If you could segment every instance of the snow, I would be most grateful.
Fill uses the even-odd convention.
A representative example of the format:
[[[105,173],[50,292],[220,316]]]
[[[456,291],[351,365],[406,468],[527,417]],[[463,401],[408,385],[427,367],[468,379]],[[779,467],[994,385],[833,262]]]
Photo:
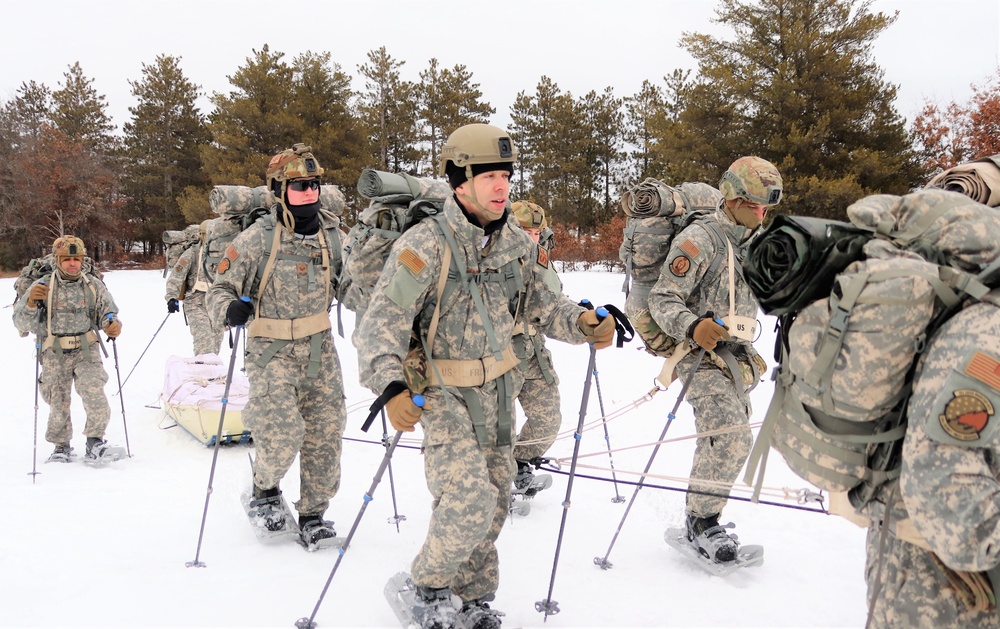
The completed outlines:
[[[292,627],[298,618],[311,616],[338,556],[335,550],[307,554],[295,543],[264,547],[256,540],[239,505],[240,492],[250,483],[249,446],[220,447],[210,494],[207,490],[214,453],[174,423],[159,406],[166,360],[173,354],[191,354],[191,340],[180,314],[167,316],[160,271],[111,271],[105,279],[120,308],[124,331],[117,344],[123,380],[152,338],[152,343],[118,398],[114,356],[105,361],[112,418],[106,436],[111,444],[126,445],[124,422],[132,458],[98,470],[80,464],[43,464],[52,446],[43,440],[48,409],[40,400],[37,415],[37,451],[34,455],[34,344],[9,325],[0,325],[5,358],[0,370],[6,407],[0,473],[10,514],[0,526],[0,627]],[[794,500],[776,500],[781,506],[732,501],[722,515],[745,543],[765,545],[765,564],[721,578],[704,573],[663,542],[664,529],[682,523],[684,493],[648,487],[640,490],[608,558],[614,568],[602,571],[593,560],[606,555],[629,502],[614,503],[616,485],[580,477],[574,481],[552,594],[561,612],[546,619],[533,606],[548,596],[568,477],[556,474],[553,487],[534,498],[530,515],[509,519],[500,537],[501,583],[494,606],[505,612],[504,627],[859,627],[865,620],[864,531],[838,517],[800,509]],[[375,493],[314,617],[319,627],[398,627],[381,591],[388,577],[408,567],[424,538],[430,504],[418,449],[400,447],[392,461],[398,512],[407,516],[396,531],[388,474]],[[681,388],[677,383],[608,422],[609,440],[605,442],[596,385],[592,387],[585,431],[580,442],[579,473],[610,478],[607,444],[612,446],[618,493],[629,500],[635,490],[626,484],[644,469]],[[373,396],[357,383],[356,353],[348,340],[336,338],[344,372],[349,413],[343,453],[343,484],[326,515],[345,536],[362,508],[363,498],[383,457],[377,427],[368,435],[359,430]],[[662,362],[639,350],[639,339],[623,348],[597,352],[599,388],[607,414],[626,409],[649,393]],[[691,408],[682,403],[651,469],[649,484],[682,487],[691,462],[693,426]],[[578,422],[588,360],[588,347],[549,342],[561,383],[563,430],[572,433]],[[575,300],[623,305],[622,274],[601,272],[562,273],[566,293]],[[772,452],[765,481],[767,487],[809,488]],[[762,420],[772,390],[769,380],[753,391],[754,423]],[[82,404],[73,394],[74,448],[84,450]],[[757,347],[765,358],[771,356],[773,323],[765,317]],[[289,503],[299,497],[297,464],[281,484]],[[571,436],[558,440],[549,455],[570,458],[574,442]],[[2,279],[0,294],[13,299],[13,279]],[[209,501],[203,541],[197,546],[207,497]],[[345,311],[345,332],[349,338],[354,317]],[[197,556],[207,567],[185,567]],[[33,454],[40,474],[32,482]]]

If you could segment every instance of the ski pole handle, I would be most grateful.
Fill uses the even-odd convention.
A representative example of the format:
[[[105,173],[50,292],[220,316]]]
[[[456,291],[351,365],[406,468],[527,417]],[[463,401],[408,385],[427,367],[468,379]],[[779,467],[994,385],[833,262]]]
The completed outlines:
[[[425,406],[425,397],[420,394],[415,394],[411,396],[412,403],[416,406],[422,408]]]
[[[597,315],[598,321],[602,321],[608,316],[609,312],[604,306],[596,308],[595,314]]]

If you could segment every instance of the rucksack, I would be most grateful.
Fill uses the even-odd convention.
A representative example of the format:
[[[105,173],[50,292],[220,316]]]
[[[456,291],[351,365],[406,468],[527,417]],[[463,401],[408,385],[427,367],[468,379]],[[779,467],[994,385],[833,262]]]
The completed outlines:
[[[164,250],[165,264],[163,273],[163,277],[167,277],[169,270],[175,266],[183,253],[200,242],[200,230],[199,225],[193,224],[182,230],[167,230],[163,232],[162,241],[164,244]]]
[[[626,191],[621,200],[621,205],[627,216],[619,256],[625,267],[625,278],[622,288],[626,295],[626,314],[643,341],[648,353],[669,358],[677,341],[663,332],[653,319],[648,308],[649,293],[658,280],[674,236],[696,222],[701,221],[711,235],[715,246],[712,264],[703,281],[706,283],[718,275],[724,257],[726,238],[712,221],[703,220],[718,208],[722,195],[716,188],[704,183],[685,183],[673,188],[654,178],[648,179]]]
[[[21,271],[15,280],[14,285],[16,296],[13,303],[16,304],[35,281],[54,272],[55,268],[54,257],[51,253],[39,258],[32,259]],[[97,279],[103,279],[103,275],[89,256],[84,256],[81,272]],[[19,333],[22,338],[28,333]]]
[[[769,447],[775,447],[795,474],[829,492],[845,492],[854,508],[860,510],[878,495],[879,488],[899,476],[901,446],[906,429],[906,409],[920,356],[940,326],[963,307],[1000,285],[995,271],[1000,265],[1000,245],[992,235],[1000,231],[1000,213],[957,193],[940,190],[924,190],[903,196],[877,195],[864,198],[846,208],[853,227],[829,221],[828,230],[788,229],[792,219],[770,225],[748,250],[743,268],[752,290],[761,297],[765,312],[779,315],[776,347],[775,392],[747,464],[746,482],[759,492]],[[805,287],[818,299],[802,306],[794,285]],[[849,243],[831,247],[835,229],[848,234]],[[816,266],[815,250],[827,250],[828,263]],[[777,292],[785,294],[781,300],[764,298]]]
[[[343,272],[339,279],[338,302],[356,313],[359,324],[393,244],[405,231],[425,218],[437,215],[442,211],[446,200],[453,194],[448,183],[427,178],[416,178],[406,174],[396,174],[367,169],[359,177],[358,190],[361,195],[371,200],[369,206],[361,212],[358,221],[348,232],[343,251]]]

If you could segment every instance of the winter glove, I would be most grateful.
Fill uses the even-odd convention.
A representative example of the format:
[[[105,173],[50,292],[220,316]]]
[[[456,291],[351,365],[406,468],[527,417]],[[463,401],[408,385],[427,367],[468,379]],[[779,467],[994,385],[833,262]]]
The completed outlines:
[[[688,328],[688,336],[699,346],[710,351],[714,350],[720,340],[729,340],[731,337],[728,331],[714,319],[714,315],[710,313],[698,319]]]
[[[226,322],[230,327],[241,326],[245,325],[254,310],[252,303],[248,301],[237,300],[232,300],[227,309],[226,318]]]
[[[414,426],[418,423],[422,413],[422,408],[415,405],[412,400],[409,390],[404,390],[387,401],[385,407],[390,422],[394,429],[399,431],[410,432],[414,431]]]
[[[34,308],[44,305],[46,299],[50,288],[44,284],[36,284],[29,290],[28,305]]]
[[[114,339],[120,335],[121,329],[121,324],[119,320],[106,319],[103,325],[103,329],[109,338]]]
[[[174,313],[178,312],[180,308],[178,300],[176,298],[172,298],[167,301],[167,307],[168,313]]]
[[[586,336],[586,341],[594,346],[595,349],[602,349],[610,346],[613,342],[615,330],[615,319],[610,314],[600,321],[595,311],[587,310],[582,313],[578,319],[577,324],[579,328]]]

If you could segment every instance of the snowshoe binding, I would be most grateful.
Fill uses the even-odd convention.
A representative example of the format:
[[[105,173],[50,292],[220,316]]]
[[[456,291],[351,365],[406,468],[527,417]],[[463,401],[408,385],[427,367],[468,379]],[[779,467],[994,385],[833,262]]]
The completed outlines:
[[[719,524],[717,515],[704,518],[688,515],[684,529],[669,528],[665,533],[665,541],[671,546],[680,551],[706,571],[717,576],[724,576],[740,568],[757,566],[763,563],[763,547],[758,545],[740,546],[737,535],[728,533],[727,529],[735,528],[733,523]]]
[[[530,512],[531,508],[530,502],[523,501],[515,501],[515,494],[510,494],[510,500],[509,515],[527,516]]]
[[[457,611],[449,588],[424,588],[416,586],[407,572],[400,572],[389,579],[384,588],[384,595],[404,629],[453,629],[457,627]]]
[[[278,487],[267,489],[260,489],[254,485],[252,489],[245,492],[242,497],[242,501],[245,506],[247,516],[255,533],[260,541],[267,542],[290,536],[298,537],[300,533],[293,516]]]
[[[501,625],[501,617],[506,614],[490,608],[485,597],[482,599],[478,599],[466,602],[462,606],[457,615],[458,626],[467,629],[500,629]],[[487,598],[492,601],[492,595]]]
[[[118,446],[110,446],[104,439],[95,437],[88,437],[84,459],[84,463],[94,467],[102,467],[110,463],[120,460],[126,456],[126,449]]]
[[[539,492],[550,487],[553,481],[551,474],[543,474],[535,475],[532,470],[531,464],[523,461],[517,461],[518,470],[514,480],[514,484],[512,494],[516,495],[520,495],[526,498],[532,498]]]
[[[344,539],[337,537],[333,521],[323,520],[321,515],[299,515],[299,543],[308,551],[312,552],[323,548],[336,547],[342,547]]]
[[[47,458],[46,463],[58,462],[63,463],[68,463],[77,457],[73,452],[73,448],[68,444],[57,444],[54,449],[53,453]]]

